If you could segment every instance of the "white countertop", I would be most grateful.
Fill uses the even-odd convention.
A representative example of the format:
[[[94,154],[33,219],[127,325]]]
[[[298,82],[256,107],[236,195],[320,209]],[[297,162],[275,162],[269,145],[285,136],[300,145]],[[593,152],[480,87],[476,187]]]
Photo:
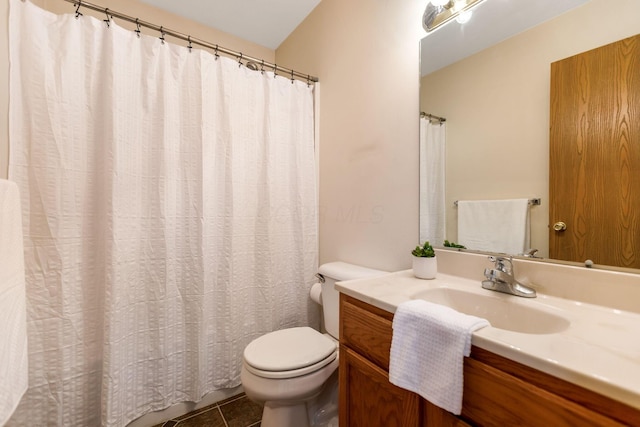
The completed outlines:
[[[423,290],[442,287],[485,293],[502,295],[516,304],[526,305],[557,314],[570,321],[569,327],[561,332],[548,334],[527,334],[491,327],[480,329],[473,334],[471,344],[622,402],[640,410],[640,314],[559,298],[538,293],[538,298],[531,299],[502,294],[482,289],[479,281],[439,273],[435,280],[422,280],[414,277],[411,269],[372,278],[338,282],[335,287],[343,293],[387,311],[394,313],[400,303],[410,300],[411,296]]]

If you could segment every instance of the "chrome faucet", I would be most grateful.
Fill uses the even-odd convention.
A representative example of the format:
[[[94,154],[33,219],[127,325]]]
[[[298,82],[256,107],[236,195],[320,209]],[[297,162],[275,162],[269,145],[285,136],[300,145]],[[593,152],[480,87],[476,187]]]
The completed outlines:
[[[511,258],[489,256],[489,260],[495,263],[495,268],[491,269],[488,268],[484,270],[484,275],[487,279],[482,282],[482,288],[490,290],[527,298],[532,298],[536,297],[536,291],[518,282],[515,278],[513,264]]]

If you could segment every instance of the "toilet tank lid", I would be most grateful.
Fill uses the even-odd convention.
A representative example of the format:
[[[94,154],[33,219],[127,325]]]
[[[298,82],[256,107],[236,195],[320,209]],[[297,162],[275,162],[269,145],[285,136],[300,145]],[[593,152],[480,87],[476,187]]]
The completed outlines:
[[[343,262],[333,262],[324,264],[319,267],[319,273],[324,276],[334,279],[337,281],[349,280],[373,277],[388,273],[388,272],[383,271]]]

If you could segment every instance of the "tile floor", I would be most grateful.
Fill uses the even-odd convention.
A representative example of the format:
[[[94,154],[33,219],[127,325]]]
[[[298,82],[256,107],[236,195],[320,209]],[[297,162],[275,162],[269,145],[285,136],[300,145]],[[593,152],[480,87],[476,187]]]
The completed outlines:
[[[167,421],[154,427],[260,427],[260,421],[262,413],[262,406],[251,401],[243,394],[241,394],[181,416]]]

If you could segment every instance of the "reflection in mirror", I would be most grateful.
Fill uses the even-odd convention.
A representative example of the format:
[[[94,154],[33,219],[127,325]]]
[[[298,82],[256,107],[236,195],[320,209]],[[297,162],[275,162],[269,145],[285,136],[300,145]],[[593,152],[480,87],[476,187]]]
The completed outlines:
[[[444,235],[449,241],[458,241],[458,209],[453,203],[458,200],[482,200],[539,198],[542,204],[530,208],[530,247],[539,249],[538,256],[549,257],[549,157],[550,69],[551,63],[616,41],[640,33],[640,2],[633,0],[619,0],[614,9],[608,0],[579,0],[574,1],[538,0],[534,3],[511,0],[485,0],[474,11],[474,18],[463,26],[454,21],[425,37],[421,42],[421,111],[446,118],[445,186],[443,207],[445,216]],[[421,188],[421,241],[426,228],[422,225],[427,216],[427,205],[422,196],[431,190]],[[504,12],[508,4],[516,4],[518,9]],[[525,16],[535,19],[520,27]],[[565,9],[551,10],[560,3]],[[531,12],[522,9],[528,6],[535,7]],[[438,239],[433,244],[443,244]]]
[[[473,14],[473,8],[479,4],[482,0],[457,0],[453,1],[443,0],[433,0],[428,2],[422,19],[423,27],[427,32],[432,32],[454,19],[459,23],[465,23],[469,21]]]
[[[446,119],[430,114],[422,112],[420,116],[420,186],[420,243],[429,242],[433,245],[440,245],[445,239],[445,171]]]

